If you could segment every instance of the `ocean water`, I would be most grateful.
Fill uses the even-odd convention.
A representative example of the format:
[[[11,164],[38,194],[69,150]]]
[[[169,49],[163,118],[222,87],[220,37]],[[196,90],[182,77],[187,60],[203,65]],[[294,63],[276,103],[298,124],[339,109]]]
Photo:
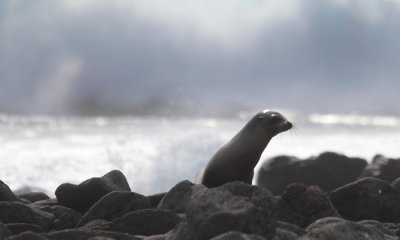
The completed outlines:
[[[125,174],[133,191],[145,194],[149,194],[166,191],[180,181],[186,179],[193,180],[198,170],[202,168],[217,149],[231,138],[250,118],[252,114],[241,114],[237,117],[230,118],[176,118],[154,117],[76,117],[20,116],[0,114],[0,179],[15,190],[27,187],[43,191],[54,197],[56,187],[65,182],[78,183],[92,177],[98,177],[114,169],[119,169]],[[287,111],[286,115],[295,125],[294,129],[276,136],[263,153],[262,160],[279,155],[292,155],[303,158],[313,156],[325,151],[333,151],[352,156],[362,157],[370,161],[376,153],[395,158],[400,157],[400,117],[390,116],[317,114],[303,115]]]

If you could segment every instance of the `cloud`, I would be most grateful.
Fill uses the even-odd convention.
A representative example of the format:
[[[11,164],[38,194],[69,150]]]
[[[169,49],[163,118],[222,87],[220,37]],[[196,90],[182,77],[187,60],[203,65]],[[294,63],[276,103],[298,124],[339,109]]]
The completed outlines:
[[[242,0],[210,1],[156,0],[116,1],[92,0],[78,1],[62,0],[58,1],[40,0],[31,3],[21,0],[3,1],[0,16],[0,110],[29,113],[96,114],[143,113],[179,110],[213,112],[224,110],[228,112],[241,108],[287,107],[307,111],[388,111],[399,112],[397,90],[400,86],[397,80],[400,71],[397,65],[400,59],[400,6],[399,1],[389,0],[376,1],[346,0],[318,1],[314,0],[248,1]]]

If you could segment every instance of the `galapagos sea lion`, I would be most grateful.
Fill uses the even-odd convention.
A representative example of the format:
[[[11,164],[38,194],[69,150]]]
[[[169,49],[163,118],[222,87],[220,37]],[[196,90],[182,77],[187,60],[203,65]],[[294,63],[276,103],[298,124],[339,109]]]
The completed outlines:
[[[265,110],[258,113],[227,143],[219,149],[209,161],[205,168],[197,175],[196,183],[202,184],[208,187],[216,187],[232,181],[240,181],[251,184],[254,173],[254,169],[258,162],[265,148],[273,137],[280,133],[291,129],[292,125],[281,113],[275,111]]]

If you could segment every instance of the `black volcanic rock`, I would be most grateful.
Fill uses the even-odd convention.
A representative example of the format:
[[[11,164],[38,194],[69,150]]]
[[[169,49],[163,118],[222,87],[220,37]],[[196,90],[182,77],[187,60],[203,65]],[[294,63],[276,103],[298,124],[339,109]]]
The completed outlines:
[[[256,235],[244,234],[245,233],[235,232],[227,232],[211,239],[209,240],[266,240],[266,239],[260,236]]]
[[[147,197],[150,201],[152,205],[152,206],[156,208],[161,201],[162,199],[166,194],[166,192],[161,192],[163,193],[159,193],[147,196]]]
[[[113,191],[131,191],[127,181],[125,177],[119,170],[114,170],[110,172],[99,178],[92,178],[85,181],[78,185],[67,183],[60,185],[55,192],[57,199],[60,204],[78,211],[84,213],[96,202],[102,197],[107,194]]]
[[[348,221],[339,221],[337,222],[329,223],[321,226],[317,228],[314,228],[305,235],[298,239],[301,240],[359,240],[357,239],[364,240],[388,240],[393,238],[388,238],[378,229],[374,227],[368,226],[364,226],[360,224],[354,222]]]
[[[0,201],[16,201],[21,202],[21,201],[11,190],[8,185],[3,182],[0,179]]]
[[[41,233],[44,232],[44,229],[39,226],[34,224],[22,223],[9,223],[11,224],[6,224],[6,226],[8,229],[12,234],[12,235],[16,235],[21,233],[30,231],[31,232]]]
[[[325,217],[335,217],[339,215],[330,202],[328,197],[326,193],[322,192],[318,186],[310,186],[308,187],[303,184],[299,183],[293,183],[287,187],[285,191],[280,198],[278,202],[278,206],[277,216],[278,220],[294,224],[303,228],[307,226],[318,219]]]
[[[142,195],[133,192],[127,191],[114,191],[104,196],[93,205],[86,213],[82,218],[77,227],[82,226],[91,221],[97,219],[102,219],[106,220],[111,221],[116,218],[128,213],[136,210],[147,209],[152,207],[150,200],[146,197]]]
[[[382,155],[376,155],[373,159],[371,163],[367,166],[361,175],[360,178],[367,177],[373,177],[378,178],[384,180],[388,182],[392,182],[396,179],[400,177],[400,159],[396,159],[388,158]]]
[[[9,236],[11,236],[11,233],[5,225],[1,222],[0,223],[0,240],[1,240]]]
[[[364,178],[346,185],[331,192],[330,199],[332,203],[339,213],[346,219],[359,221],[360,220],[370,219],[385,222],[400,222],[400,195],[398,191],[385,181],[374,178]]]
[[[70,208],[65,207],[60,205],[55,205],[57,206],[51,206],[44,208],[41,210],[46,211],[52,213],[56,218],[53,225],[52,229],[57,230],[61,230],[70,229],[75,227],[82,217],[82,215],[78,212]]]
[[[25,232],[20,234],[12,236],[6,239],[7,240],[50,240],[41,234],[33,232]]]
[[[300,182],[306,185],[319,185],[323,191],[328,192],[341,186],[357,179],[364,169],[368,162],[360,158],[351,158],[335,153],[329,152],[325,152],[316,157],[312,157],[308,159],[302,160],[295,157],[285,156],[281,156],[270,159],[264,162],[259,170],[257,180],[257,185],[268,188],[273,193],[279,196],[290,183]]]
[[[175,228],[177,224],[181,221],[181,218],[173,212],[169,210],[153,209],[145,209],[132,212],[125,215],[112,221],[105,229],[110,231],[128,233],[134,235],[139,235],[148,236],[160,234],[164,234],[171,230]]]
[[[45,230],[49,230],[52,224],[55,219],[54,215],[44,211],[39,210],[25,204],[18,202],[0,202],[0,220],[4,223],[28,223],[37,225],[41,227]]]
[[[32,203],[44,200],[50,199],[50,197],[46,194],[42,192],[27,192],[29,193],[25,193],[17,195],[20,198],[28,200]]]
[[[66,230],[57,232],[53,232],[48,234],[43,235],[49,239],[56,240],[142,240],[142,237],[139,237],[124,233],[105,231],[97,231],[77,229],[68,229],[70,230]]]
[[[169,240],[189,239],[194,240],[207,240],[229,231],[235,231],[247,234],[252,234],[259,235],[267,239],[271,239],[275,235],[276,227],[276,222],[274,215],[276,208],[276,203],[275,199],[267,189],[249,185],[241,182],[231,182],[216,188],[209,189],[202,185],[192,185],[188,182],[181,182],[167,193],[159,205],[160,208],[167,208],[185,212],[186,216],[175,230]]]

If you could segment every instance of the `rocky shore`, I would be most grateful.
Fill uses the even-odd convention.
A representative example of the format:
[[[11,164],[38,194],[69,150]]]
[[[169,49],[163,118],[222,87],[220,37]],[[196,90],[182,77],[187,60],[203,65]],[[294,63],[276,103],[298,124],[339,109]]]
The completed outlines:
[[[185,181],[180,182],[167,192],[148,196],[132,191],[122,171],[114,170],[101,177],[91,178],[77,185],[66,183],[59,186],[55,191],[56,198],[52,199],[42,192],[13,193],[6,184],[0,181],[0,239],[15,240],[25,239],[40,240],[70,239],[79,240],[208,240],[337,240],[357,239],[376,240],[394,240],[400,238],[400,159],[390,159],[378,154],[369,165],[364,159],[347,157],[339,154],[326,152],[316,157],[305,159],[287,156],[281,156],[265,161],[259,171],[257,181],[257,187],[239,182],[233,182],[211,189]]]

